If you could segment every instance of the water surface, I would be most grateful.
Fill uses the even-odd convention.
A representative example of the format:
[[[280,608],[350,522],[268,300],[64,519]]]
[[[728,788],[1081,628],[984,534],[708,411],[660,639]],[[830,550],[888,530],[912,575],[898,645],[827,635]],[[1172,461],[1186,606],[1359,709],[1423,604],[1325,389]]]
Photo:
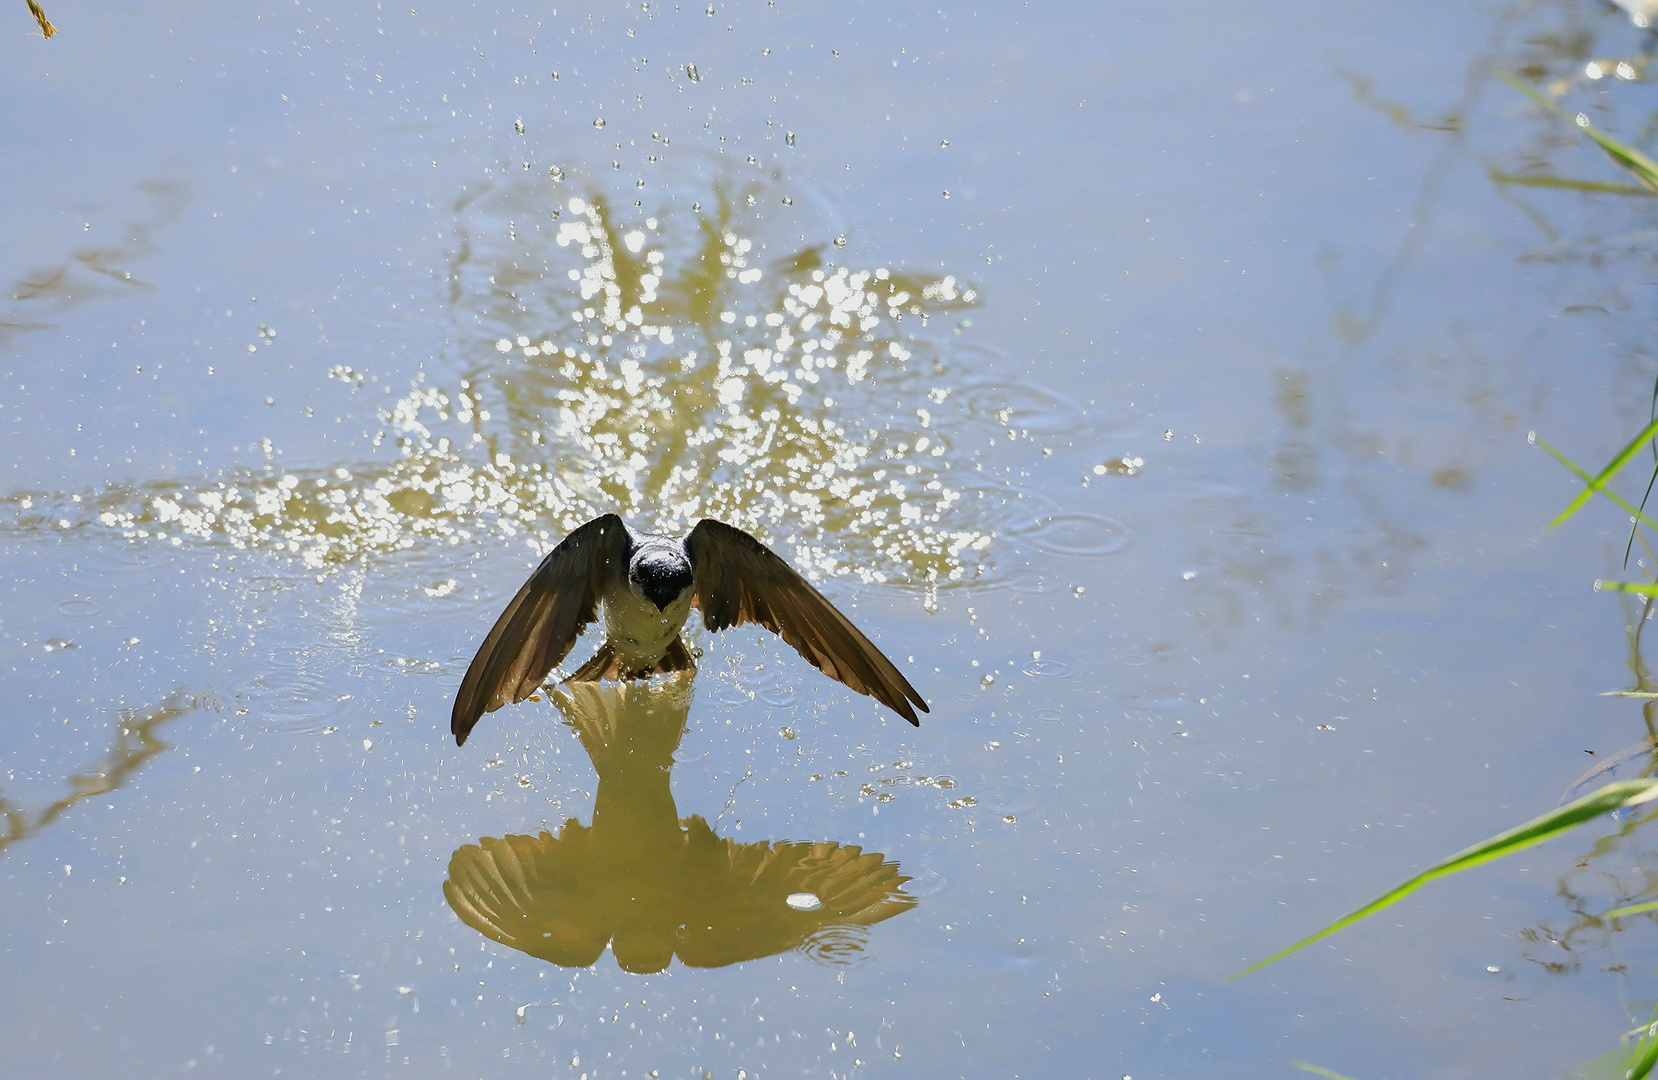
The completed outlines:
[[[1526,183],[1542,176],[1630,184],[1594,147],[1490,75],[1505,66],[1625,139],[1650,139],[1649,37],[1615,7],[997,6],[651,4],[617,7],[48,9],[61,35],[39,39],[20,4],[0,50],[8,202],[0,212],[0,680],[14,707],[0,738],[0,1017],[9,1059],[24,1075],[1291,1076],[1297,1059],[1356,1076],[1560,1075],[1644,1022],[1657,953],[1649,922],[1591,917],[1648,888],[1644,845],[1611,823],[1452,881],[1246,981],[1221,980],[1442,856],[1552,806],[1588,769],[1648,735],[1639,702],[1598,696],[1631,685],[1630,608],[1590,583],[1623,576],[1624,516],[1604,506],[1545,532],[1576,481],[1526,442],[1532,429],[1596,467],[1645,421],[1651,393],[1651,200]],[[489,715],[462,749],[448,738],[449,703],[479,639],[537,559],[571,527],[609,510],[661,531],[714,515],[755,532],[801,568],[905,669],[933,707],[918,730],[817,673],[763,631],[700,632],[695,680],[562,692]]]

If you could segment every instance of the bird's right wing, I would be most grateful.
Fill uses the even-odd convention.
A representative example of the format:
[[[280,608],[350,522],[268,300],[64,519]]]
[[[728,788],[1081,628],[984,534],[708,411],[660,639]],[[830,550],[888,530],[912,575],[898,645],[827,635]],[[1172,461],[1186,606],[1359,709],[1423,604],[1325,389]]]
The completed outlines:
[[[810,583],[759,540],[736,528],[713,519],[702,519],[685,540],[695,570],[695,604],[702,612],[705,625],[711,632],[748,623],[760,624],[778,635],[828,676],[887,705],[913,725],[920,726],[915,710],[928,711],[927,703],[892,662]]]
[[[577,528],[547,555],[497,620],[478,651],[459,687],[452,714],[452,733],[461,745],[482,715],[504,705],[519,702],[536,692],[551,669],[567,655],[582,630],[597,618],[598,604],[608,585],[626,574],[630,543],[626,526],[616,514],[606,514]]]

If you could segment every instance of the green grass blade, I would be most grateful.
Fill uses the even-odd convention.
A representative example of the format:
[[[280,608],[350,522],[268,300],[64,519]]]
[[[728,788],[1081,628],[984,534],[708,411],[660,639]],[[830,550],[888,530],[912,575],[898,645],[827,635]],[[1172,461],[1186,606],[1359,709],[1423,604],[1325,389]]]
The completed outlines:
[[[1616,505],[1630,514],[1632,519],[1653,529],[1658,529],[1658,522],[1637,508],[1627,500],[1608,489],[1603,488],[1600,492]]]
[[[1255,972],[1398,902],[1432,880],[1472,868],[1541,843],[1605,813],[1658,798],[1658,780],[1631,780],[1609,784],[1583,797],[1464,850],[1425,870],[1357,910],[1303,939],[1227,977],[1230,981]]]
[[[1353,1080],[1353,1078],[1322,1067],[1303,1062],[1291,1060],[1292,1066],[1307,1072],[1323,1077],[1327,1080]]]
[[[1551,175],[1523,175],[1506,173],[1494,168],[1488,168],[1488,176],[1493,183],[1523,186],[1546,187],[1646,198],[1658,197],[1658,192],[1643,186],[1560,177]]]
[[[1637,1038],[1646,1030],[1648,1025],[1642,1024],[1629,1034],[1615,1047],[1561,1074],[1563,1080],[1625,1080],[1631,1073],[1632,1056],[1638,1053]]]
[[[1644,699],[1658,699],[1658,692],[1636,691],[1611,691],[1609,692],[1601,692],[1598,696],[1605,696],[1624,697]]]
[[[1658,191],[1658,165],[1639,151],[1623,143],[1585,122],[1578,121],[1574,118],[1573,122],[1585,134],[1601,146],[1604,152],[1618,164],[1631,172],[1644,184]]]
[[[1596,579],[1595,585],[1596,591],[1617,591],[1633,593],[1650,596],[1658,595],[1658,583],[1630,582],[1607,582]],[[1629,693],[1623,696],[1634,696]]]
[[[1604,913],[1600,918],[1619,918],[1644,913],[1650,911],[1658,910],[1658,901],[1650,901],[1612,909]]]
[[[1528,441],[1541,447],[1571,472],[1587,483],[1593,482],[1589,473],[1533,431],[1528,434]]]
[[[1627,1080],[1643,1080],[1651,1074],[1655,1064],[1658,1064],[1658,1038],[1654,1038],[1650,1025],[1639,1043],[1627,1066],[1626,1076]]]
[[[1531,87],[1516,79],[1506,72],[1497,71],[1497,77],[1530,98],[1546,110],[1570,122],[1599,145],[1617,164],[1634,174],[1644,184],[1658,191],[1658,165],[1639,151],[1567,113],[1564,109]]]
[[[1533,432],[1529,435],[1530,441],[1544,449],[1559,462],[1589,485],[1572,504],[1549,524],[1550,529],[1555,527],[1577,511],[1597,491],[1630,514],[1635,520],[1658,531],[1658,520],[1653,519],[1621,496],[1603,485],[1603,480],[1592,476],[1556,448]],[[1623,462],[1618,464],[1618,469],[1628,461],[1627,457]],[[1648,429],[1658,426],[1658,419]],[[1642,438],[1647,437],[1644,431]]]
[[[1654,419],[1610,462],[1594,477],[1589,481],[1589,485],[1550,523],[1549,528],[1555,527],[1571,516],[1595,494],[1604,489],[1605,484],[1631,460],[1638,454],[1642,446],[1658,432],[1658,419]]]

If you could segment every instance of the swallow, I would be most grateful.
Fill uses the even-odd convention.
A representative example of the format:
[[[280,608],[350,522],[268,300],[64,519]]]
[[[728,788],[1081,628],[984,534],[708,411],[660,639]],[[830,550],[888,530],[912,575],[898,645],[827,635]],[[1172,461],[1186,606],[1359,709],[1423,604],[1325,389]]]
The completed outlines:
[[[575,529],[544,558],[489,631],[458,688],[450,727],[459,746],[484,714],[537,693],[550,671],[568,654],[580,633],[602,615],[607,636],[599,651],[570,678],[576,682],[636,677],[695,668],[680,632],[695,607],[709,631],[753,623],[773,631],[826,675],[886,705],[917,727],[916,709],[929,712],[926,702],[893,663],[814,587],[767,546],[745,532],[715,519],[704,519],[682,538],[633,531],[616,514],[605,514]]]

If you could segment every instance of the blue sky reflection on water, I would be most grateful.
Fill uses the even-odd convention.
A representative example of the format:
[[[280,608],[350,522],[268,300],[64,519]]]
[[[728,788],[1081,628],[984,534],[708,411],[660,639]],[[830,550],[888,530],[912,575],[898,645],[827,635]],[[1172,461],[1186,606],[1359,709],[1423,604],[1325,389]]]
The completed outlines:
[[[1646,889],[1640,834],[1577,870],[1602,828],[1451,881],[1249,980],[1219,980],[1443,855],[1550,807],[1589,767],[1646,735],[1638,705],[1597,695],[1630,684],[1624,611],[1589,583],[1620,574],[1623,516],[1603,507],[1545,533],[1573,481],[1525,440],[1534,429],[1588,465],[1606,460],[1644,420],[1651,391],[1649,201],[1516,184],[1501,177],[1628,178],[1488,72],[1506,66],[1624,138],[1647,139],[1646,36],[1611,6],[1051,8],[652,4],[454,9],[220,7],[49,13],[61,35],[34,38],[21,4],[0,44],[8,202],[0,210],[0,680],[15,708],[0,738],[1,1038],[27,1075],[1030,1075],[1288,1075],[1298,1059],[1357,1076],[1562,1073],[1603,1052],[1641,1019],[1655,957],[1645,920],[1613,933],[1580,918]],[[573,524],[608,509],[665,529],[716,512],[775,543],[907,670],[934,707],[918,731],[824,678],[763,633],[697,634],[703,654],[670,775],[613,804],[704,823],[696,857],[771,867],[770,892],[742,893],[777,936],[739,963],[702,967],[658,946],[568,967],[480,936],[444,898],[457,852],[530,852],[540,836],[594,836],[607,742],[542,700],[489,715],[463,750],[448,741],[448,702],[478,639],[538,556]],[[842,924],[766,910],[829,879],[844,870]]]

